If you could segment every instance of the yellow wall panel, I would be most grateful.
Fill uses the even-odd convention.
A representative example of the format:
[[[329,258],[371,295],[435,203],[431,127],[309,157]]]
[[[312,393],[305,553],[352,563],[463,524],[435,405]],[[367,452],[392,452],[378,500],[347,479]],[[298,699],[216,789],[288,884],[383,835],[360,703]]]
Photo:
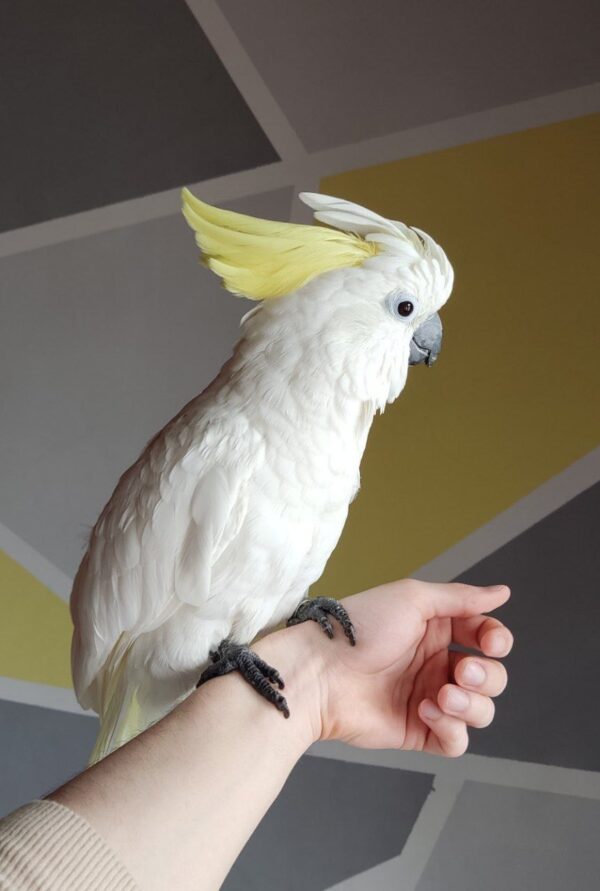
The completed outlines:
[[[72,626],[67,605],[8,555],[0,550],[0,675],[35,682],[71,688],[70,661],[70,643]]]
[[[320,191],[359,202],[385,215],[425,229],[444,246],[456,270],[455,292],[442,313],[446,339],[437,365],[433,369],[411,368],[406,389],[397,402],[375,420],[363,464],[362,489],[351,509],[346,531],[317,590],[342,594],[413,572],[600,443],[600,242],[598,197],[600,193],[600,116],[591,116],[326,178]]]

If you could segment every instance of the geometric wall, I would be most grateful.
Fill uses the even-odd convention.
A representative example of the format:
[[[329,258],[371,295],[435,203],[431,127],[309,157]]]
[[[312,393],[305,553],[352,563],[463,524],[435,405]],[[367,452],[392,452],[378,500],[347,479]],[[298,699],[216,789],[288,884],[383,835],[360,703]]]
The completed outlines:
[[[579,889],[595,888],[598,873],[597,830],[600,820],[600,802],[576,799],[571,796],[511,789],[480,783],[466,783],[458,798],[451,818],[446,825],[434,852],[417,887],[418,891],[438,891],[443,888],[463,888],[467,891],[518,889],[542,889],[571,887]],[[482,812],[487,814],[486,821],[479,819]]]
[[[9,419],[0,444],[1,465],[9,470],[3,480],[2,521],[68,575],[73,576],[80,560],[86,535],[116,483],[115,470],[131,465],[150,436],[213,377],[236,340],[246,301],[232,299],[212,276],[199,267],[197,252],[188,227],[175,203],[166,216],[7,256],[2,261],[2,289],[7,298],[3,318],[4,351],[0,359],[3,380],[7,382],[4,406]],[[289,216],[292,189],[286,188],[228,205],[282,218]]]
[[[597,483],[460,575],[461,582],[486,584],[494,578],[504,578],[511,586],[514,595],[502,614],[519,643],[506,661],[512,679],[499,705],[497,717],[487,733],[474,735],[470,751],[488,755],[600,772],[600,747],[596,744],[600,733],[600,714],[589,704],[595,702],[598,673],[598,630],[600,623],[598,522],[600,515],[600,483]]]
[[[0,229],[7,230],[178,186],[181,182],[213,177],[277,160],[277,155],[184,2],[157,0],[109,0],[83,8],[74,0],[50,4],[40,0],[28,0],[15,6],[0,33],[0,49],[3,66],[5,128],[0,148],[0,164],[3,171],[3,199],[0,212]]]
[[[400,854],[416,818],[432,787],[432,775],[312,757],[301,759],[289,778],[280,797],[275,802],[234,866],[225,884],[226,889],[288,889],[292,891],[303,891],[307,888],[326,888]],[[365,826],[378,827],[376,832],[365,832]]]
[[[414,571],[600,444],[600,412],[593,410],[600,374],[600,312],[600,264],[596,261],[598,232],[597,208],[589,196],[600,193],[600,116],[595,115],[328,177],[321,184],[326,194],[340,194],[392,217],[397,213],[434,235],[449,253],[456,273],[453,295],[442,311],[445,339],[439,365],[431,371],[413,368],[403,396],[374,423],[362,472],[363,492],[352,507],[344,546],[338,550],[324,584],[339,584],[331,572],[359,549],[372,555],[359,577],[343,578],[340,583],[365,586]]]
[[[303,189],[338,195],[427,230],[444,246],[456,270],[455,291],[443,310],[444,346],[435,369],[413,368],[402,397],[375,420],[362,467],[362,487],[338,547],[314,591],[342,596],[402,575],[512,586],[512,599],[499,613],[515,633],[508,689],[499,700],[493,726],[472,733],[469,753],[455,761],[403,752],[358,750],[335,743],[317,745],[300,763],[229,874],[224,889],[368,891],[398,887],[412,891],[592,887],[600,866],[596,840],[600,811],[597,699],[599,606],[600,418],[598,411],[600,321],[597,207],[600,136],[600,66],[593,25],[599,8],[589,0],[546,5],[525,2],[406,5],[384,0],[376,8],[350,0],[296,4],[116,0],[92,7],[27,0],[12,11],[0,32],[1,84],[10,121],[0,149],[5,185],[0,216],[0,385],[2,393],[0,458],[0,814],[47,792],[84,767],[96,732],[96,718],[78,707],[70,683],[68,594],[87,534],[119,476],[158,428],[209,382],[231,351],[247,301],[233,299],[198,262],[194,241],[179,211],[179,189],[185,183],[208,201],[267,218],[307,222],[311,217],[294,196]]]

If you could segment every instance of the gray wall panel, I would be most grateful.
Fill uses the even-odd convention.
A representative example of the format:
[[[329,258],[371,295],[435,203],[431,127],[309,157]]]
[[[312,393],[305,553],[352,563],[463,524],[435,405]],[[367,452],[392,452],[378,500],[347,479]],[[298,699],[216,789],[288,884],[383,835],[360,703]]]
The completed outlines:
[[[80,560],[87,533],[123,471],[133,462],[149,438],[209,382],[229,355],[239,333],[239,318],[253,305],[224,291],[217,278],[201,266],[193,235],[180,214],[11,257],[0,260],[1,327],[0,372],[3,388],[0,421],[3,433],[0,439],[0,520],[65,572],[73,574]],[[288,219],[292,192],[283,189],[234,203],[233,208],[276,219]]]
[[[600,78],[599,32],[600,6],[595,0],[557,0],[548,4],[535,0],[462,0],[458,3],[423,0],[417,4],[386,0],[371,4],[356,0],[305,0],[301,3],[275,3],[270,0],[220,0],[220,4],[268,85],[307,148],[312,150],[353,142],[594,82]]]
[[[417,887],[417,891],[523,891],[591,891],[597,887],[600,873],[600,849],[598,845],[598,833],[600,825],[600,803],[596,801],[484,784],[466,783],[446,824],[431,858]]]
[[[278,798],[245,848],[225,883],[224,891],[319,891],[367,869],[400,853],[432,785],[431,775],[341,762],[310,756],[300,760]]]
[[[515,633],[515,649],[506,661],[511,683],[498,701],[495,721],[486,731],[472,733],[470,750],[476,753],[600,771],[600,716],[596,707],[600,654],[598,639],[600,624],[598,521],[600,514],[600,484],[597,484],[460,576],[461,581],[476,584],[508,583],[512,589],[512,599],[497,614]]]
[[[0,169],[2,173],[1,230],[11,229],[193,182],[273,162],[278,157],[183,0],[107,0],[81,3],[76,0],[21,0],[0,5],[0,56],[2,63],[0,102],[3,112],[3,128],[0,143]]]
[[[82,770],[86,764],[97,734],[98,723],[96,719],[54,710],[0,700],[0,817],[32,799],[43,797]]]

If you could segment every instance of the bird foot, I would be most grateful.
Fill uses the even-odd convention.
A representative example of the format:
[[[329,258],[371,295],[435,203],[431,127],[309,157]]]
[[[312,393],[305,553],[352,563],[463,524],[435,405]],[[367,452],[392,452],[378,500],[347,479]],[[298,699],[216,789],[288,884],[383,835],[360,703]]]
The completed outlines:
[[[288,621],[286,625],[291,626],[309,620],[316,621],[325,632],[330,639],[334,637],[333,625],[329,619],[329,615],[336,619],[341,625],[345,635],[353,647],[356,643],[356,637],[354,627],[345,608],[335,598],[317,597],[302,601]]]
[[[269,665],[247,646],[233,643],[230,639],[224,639],[219,645],[216,651],[210,653],[212,664],[208,666],[200,676],[197,687],[215,677],[221,676],[235,670],[239,671],[246,681],[264,698],[282,712],[285,718],[289,718],[290,714],[285,698],[272,687],[273,683],[280,689],[284,689],[284,682],[278,671]]]

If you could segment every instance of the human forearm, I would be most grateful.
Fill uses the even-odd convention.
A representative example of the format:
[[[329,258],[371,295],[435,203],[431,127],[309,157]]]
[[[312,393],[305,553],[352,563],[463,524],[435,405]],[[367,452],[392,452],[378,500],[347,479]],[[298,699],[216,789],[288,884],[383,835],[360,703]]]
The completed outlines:
[[[279,668],[284,679],[292,716],[287,720],[265,704],[236,672],[214,680],[198,689],[164,720],[49,796],[85,817],[114,850],[144,891],[156,888],[217,889],[245,843],[280,790],[296,761],[320,733],[318,691],[320,630],[310,624],[272,634],[254,647],[263,657]]]
[[[469,727],[486,727],[494,715],[492,699],[505,689],[506,671],[496,658],[509,653],[513,637],[500,621],[484,614],[506,602],[510,593],[506,587],[480,588],[453,583],[446,585],[406,580],[383,585],[344,600],[356,630],[357,644],[352,648],[338,629],[331,641],[314,621],[273,633],[253,646],[256,653],[279,670],[286,682],[285,693],[291,713],[289,720],[264,700],[235,672],[206,683],[162,721],[50,796],[83,816],[113,850],[144,890],[171,888],[211,891],[219,887],[244,844],[281,788],[299,757],[315,739],[339,739],[357,746],[413,749],[456,757],[466,751]],[[452,642],[480,652],[474,657],[449,650]]]

